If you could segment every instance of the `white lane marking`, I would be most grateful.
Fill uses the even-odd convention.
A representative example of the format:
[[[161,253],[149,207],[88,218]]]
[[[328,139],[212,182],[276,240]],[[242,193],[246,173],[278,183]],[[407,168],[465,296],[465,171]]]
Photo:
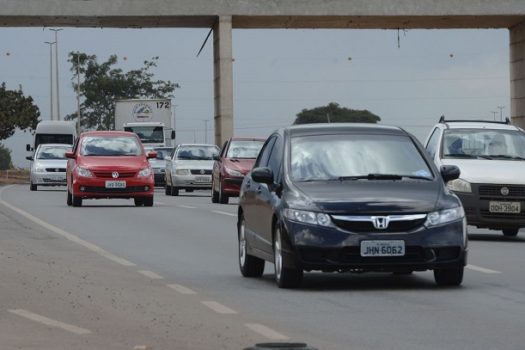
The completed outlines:
[[[493,270],[478,266],[469,264],[465,266],[467,267],[466,268],[471,270],[485,273],[490,274],[500,274],[501,272],[502,271]]]
[[[182,294],[189,295],[193,295],[197,293],[193,290],[187,287],[177,284],[169,284],[168,287]]]
[[[201,301],[202,305],[203,304],[214,311],[220,314],[236,314],[238,313],[234,310],[224,305],[214,301]]]
[[[235,214],[222,211],[216,210],[212,210],[212,212],[223,215],[231,216],[236,217],[237,215]]]
[[[183,205],[177,205],[178,207],[190,209],[195,209],[197,208],[193,206]]]
[[[78,335],[83,335],[89,334],[93,333],[89,330],[72,325],[68,324],[45,317],[22,309],[10,309],[9,312],[28,319],[48,326],[59,328],[64,330]]]
[[[138,272],[142,274],[147,277],[151,278],[152,279],[163,279],[163,277],[159,275],[152,271],[146,270],[139,270]]]
[[[86,241],[72,234],[65,231],[42,220],[28,213],[23,210],[8,203],[1,199],[3,191],[8,188],[13,186],[8,186],[0,189],[0,203],[37,224],[57,234],[62,236],[67,239],[84,247],[112,261],[124,266],[135,266],[135,264],[123,258],[121,258],[111,253],[96,245]]]
[[[274,340],[287,340],[290,339],[286,336],[268,327],[261,324],[251,323],[246,323],[245,326],[255,332],[260,334],[269,339]]]
[[[166,203],[158,201],[156,201],[156,204],[163,205],[167,204]]]
[[[143,345],[138,345],[134,347],[133,350],[152,350],[153,348],[149,346]]]

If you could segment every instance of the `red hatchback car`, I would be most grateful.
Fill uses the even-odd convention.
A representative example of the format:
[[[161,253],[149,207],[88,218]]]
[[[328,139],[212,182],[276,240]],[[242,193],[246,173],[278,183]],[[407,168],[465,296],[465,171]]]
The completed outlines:
[[[212,202],[225,204],[228,203],[229,197],[238,197],[241,185],[245,175],[250,171],[266,139],[256,138],[242,138],[234,137],[225,142],[214,164],[212,176]]]
[[[81,207],[83,199],[100,198],[133,198],[136,206],[153,206],[154,184],[154,175],[147,159],[156,157],[156,152],[146,154],[140,140],[135,133],[128,132],[104,131],[82,132],[75,145],[72,152],[66,152],[66,157],[69,158],[66,171],[67,187],[67,202],[68,206]]]

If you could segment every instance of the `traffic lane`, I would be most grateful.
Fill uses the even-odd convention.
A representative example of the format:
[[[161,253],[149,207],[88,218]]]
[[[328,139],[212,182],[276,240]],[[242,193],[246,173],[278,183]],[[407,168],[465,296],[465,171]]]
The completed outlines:
[[[0,296],[0,341],[2,349],[36,348],[45,349],[132,349],[136,346],[147,346],[157,349],[239,349],[267,339],[250,331],[239,319],[227,318],[211,311],[200,304],[200,296],[182,295],[171,289],[162,281],[154,280],[138,273],[132,268],[121,267],[104,259],[15,214],[4,206],[0,206],[0,277],[2,281],[2,292]]]

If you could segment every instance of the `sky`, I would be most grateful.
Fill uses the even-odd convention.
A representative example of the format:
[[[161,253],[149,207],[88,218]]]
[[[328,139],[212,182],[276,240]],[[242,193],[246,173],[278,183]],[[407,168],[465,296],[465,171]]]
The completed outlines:
[[[508,29],[460,30],[309,30],[254,30],[240,29],[233,31],[234,107],[234,135],[265,137],[277,128],[290,125],[301,110],[335,102],[352,109],[366,109],[381,117],[381,123],[402,126],[423,142],[431,128],[442,114],[451,119],[492,119],[510,116],[509,45]],[[213,141],[213,53],[212,40],[208,41],[199,57],[197,53],[208,33],[209,29],[139,29],[63,28],[58,35],[58,47],[60,95],[60,110],[62,116],[76,111],[76,96],[71,86],[74,76],[66,59],[69,52],[78,51],[96,55],[101,63],[114,53],[119,57],[118,66],[125,71],[142,67],[144,61],[159,55],[158,67],[154,69],[155,79],[168,80],[178,83],[173,101],[178,143]],[[8,88],[17,89],[21,85],[25,94],[33,97],[43,120],[50,118],[50,86],[49,47],[44,41],[54,42],[54,33],[46,28],[0,28],[0,82],[6,82]],[[29,167],[24,144],[31,142],[30,133],[17,132],[15,136],[1,142],[11,149],[15,167]]]

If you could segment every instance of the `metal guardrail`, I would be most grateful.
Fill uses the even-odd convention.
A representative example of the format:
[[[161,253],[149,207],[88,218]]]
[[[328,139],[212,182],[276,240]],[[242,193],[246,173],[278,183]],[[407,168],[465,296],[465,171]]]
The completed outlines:
[[[0,170],[0,180],[8,181],[10,180],[24,182],[28,182],[29,180],[29,171],[25,170],[11,169],[7,170]]]

